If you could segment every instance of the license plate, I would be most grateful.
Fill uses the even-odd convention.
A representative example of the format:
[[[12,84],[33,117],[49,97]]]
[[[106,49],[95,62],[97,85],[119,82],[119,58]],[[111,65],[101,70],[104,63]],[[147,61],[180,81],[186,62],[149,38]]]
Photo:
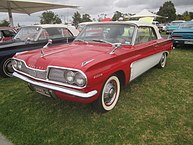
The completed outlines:
[[[185,41],[184,44],[193,44],[193,41]]]
[[[37,92],[48,97],[51,97],[48,89],[40,87],[35,86],[34,88],[36,92]]]

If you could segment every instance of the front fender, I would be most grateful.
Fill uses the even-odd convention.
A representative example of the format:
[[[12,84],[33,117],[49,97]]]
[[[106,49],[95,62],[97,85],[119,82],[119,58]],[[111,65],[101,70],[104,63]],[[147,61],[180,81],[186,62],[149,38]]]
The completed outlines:
[[[88,69],[87,68],[86,74],[88,78],[88,81],[87,86],[89,87],[93,87],[99,85],[101,86],[101,84],[103,85],[108,78],[112,75],[116,73],[121,71],[124,76],[125,79],[123,83],[126,84],[130,78],[130,66],[131,62],[130,58],[124,59],[121,58],[124,56],[116,56],[112,58],[101,62],[96,64],[92,66]]]

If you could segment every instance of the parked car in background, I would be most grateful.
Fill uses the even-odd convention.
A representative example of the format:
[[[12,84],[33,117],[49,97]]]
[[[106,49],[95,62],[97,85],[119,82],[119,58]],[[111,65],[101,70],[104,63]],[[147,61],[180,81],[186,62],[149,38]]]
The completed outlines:
[[[186,22],[180,25],[180,27],[172,32],[171,37],[173,40],[173,44],[175,48],[178,45],[185,45],[183,44],[193,45],[193,21],[189,21],[187,22]]]
[[[15,55],[13,58],[13,67],[15,71],[12,75],[27,82],[32,90],[49,97],[56,97],[87,104],[92,102],[92,106],[98,111],[105,112],[112,110],[116,105],[120,95],[121,87],[132,81],[145,72],[156,65],[161,68],[164,68],[166,64],[166,59],[172,49],[172,41],[168,39],[163,39],[160,35],[157,27],[153,25],[140,23],[118,22],[100,22],[86,25],[85,27],[77,37],[71,44],[55,46],[50,46],[46,49],[42,48],[42,49]]]
[[[173,31],[179,27],[179,25],[185,22],[184,20],[175,20],[177,21],[173,21],[166,26],[166,32],[167,34],[171,34]]]
[[[166,30],[166,24],[162,23],[158,24],[157,25],[157,26],[159,30],[159,32],[165,32]]]
[[[16,30],[14,28],[10,27],[0,27],[0,45],[5,42],[11,41],[16,34]]]
[[[164,23],[160,23],[157,21],[153,21],[152,24],[157,26],[159,30],[159,32],[163,32],[166,31],[166,24]]]
[[[50,44],[52,40],[53,45],[63,44],[65,43],[72,42],[77,35],[78,35],[79,31],[74,28],[76,27],[59,24],[48,24],[44,25],[38,25],[22,27],[14,38],[12,42],[8,44],[4,45],[0,45],[0,75],[4,77],[8,77],[12,76],[13,71],[11,63],[11,59],[16,53],[40,48],[47,44],[50,39],[49,44]]]

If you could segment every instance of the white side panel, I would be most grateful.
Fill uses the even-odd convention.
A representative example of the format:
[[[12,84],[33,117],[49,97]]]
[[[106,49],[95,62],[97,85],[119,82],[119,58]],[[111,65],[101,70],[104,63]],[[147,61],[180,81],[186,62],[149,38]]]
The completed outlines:
[[[162,51],[161,53],[160,53],[147,57],[134,62],[131,65],[131,72],[130,81],[131,81],[142,74],[143,73],[145,72],[154,66],[158,64],[160,60],[163,53]]]

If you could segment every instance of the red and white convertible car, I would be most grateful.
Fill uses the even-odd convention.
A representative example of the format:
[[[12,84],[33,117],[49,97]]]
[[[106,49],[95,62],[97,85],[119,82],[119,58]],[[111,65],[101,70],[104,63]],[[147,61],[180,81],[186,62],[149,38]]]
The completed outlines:
[[[96,23],[88,24],[71,44],[67,44],[49,47],[20,54],[15,55],[13,58],[13,67],[15,71],[13,75],[27,82],[32,90],[47,96],[75,101],[87,104],[91,102],[95,109],[101,112],[106,112],[113,109],[117,103],[120,95],[121,87],[125,85],[156,65],[161,68],[165,67],[166,63],[166,59],[172,49],[172,41],[168,39],[162,39],[156,26],[149,24],[145,24],[137,22],[133,23],[127,22],[102,22]]]

